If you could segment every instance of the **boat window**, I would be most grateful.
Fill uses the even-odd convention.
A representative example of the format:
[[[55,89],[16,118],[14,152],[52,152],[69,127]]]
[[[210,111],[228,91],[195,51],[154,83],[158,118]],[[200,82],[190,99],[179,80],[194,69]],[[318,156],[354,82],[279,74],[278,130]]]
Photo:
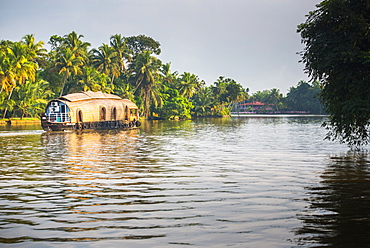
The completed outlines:
[[[83,111],[79,110],[77,112],[77,123],[83,122],[83,117],[82,112]]]
[[[115,116],[117,115],[116,111],[116,107],[113,107],[112,109],[111,116],[111,120],[116,120],[117,117]]]
[[[135,109],[129,109],[131,110],[131,114],[132,116],[136,116],[137,112],[137,110]]]
[[[128,106],[126,106],[125,109],[125,120],[128,120],[130,115],[130,112]]]
[[[69,111],[70,113],[70,111],[67,105],[61,102],[57,101],[51,101],[48,106],[46,110],[46,116],[48,121],[53,122],[69,122],[70,120]]]
[[[106,119],[106,108],[105,107],[101,107],[100,112],[100,121],[105,121]]]

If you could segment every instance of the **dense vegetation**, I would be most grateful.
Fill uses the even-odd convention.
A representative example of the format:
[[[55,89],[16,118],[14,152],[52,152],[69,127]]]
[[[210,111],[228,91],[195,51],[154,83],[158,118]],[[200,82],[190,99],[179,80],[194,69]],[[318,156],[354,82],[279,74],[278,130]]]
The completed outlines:
[[[259,101],[273,105],[276,110],[299,110],[320,113],[322,109],[316,97],[320,90],[317,84],[312,85],[305,82],[299,82],[297,87],[292,87],[285,98],[278,89],[265,90],[249,95],[249,90],[244,88],[233,79],[220,76],[214,83],[209,86],[196,75],[189,72],[180,73],[171,71],[171,64],[161,62],[157,56],[161,53],[160,43],[151,38],[144,35],[124,37],[118,34],[110,37],[109,44],[103,44],[97,48],[91,48],[90,43],[83,41],[83,37],[75,32],[62,36],[54,35],[49,39],[50,51],[46,50],[42,41],[36,42],[34,35],[27,35],[17,42],[6,40],[0,41],[0,117],[16,117],[37,116],[44,108],[48,100],[65,94],[90,90],[116,94],[134,101],[140,108],[143,118],[184,119],[200,116],[219,116],[228,115],[236,102]]]
[[[302,60],[305,65],[305,69],[313,80],[319,80],[322,86],[321,99],[330,115],[329,120],[326,124],[329,130],[327,139],[337,139],[352,146],[358,146],[369,143],[370,139],[369,129],[370,121],[370,16],[370,0],[327,0],[317,5],[317,9],[309,14],[306,21],[298,27],[305,49],[302,53]]]

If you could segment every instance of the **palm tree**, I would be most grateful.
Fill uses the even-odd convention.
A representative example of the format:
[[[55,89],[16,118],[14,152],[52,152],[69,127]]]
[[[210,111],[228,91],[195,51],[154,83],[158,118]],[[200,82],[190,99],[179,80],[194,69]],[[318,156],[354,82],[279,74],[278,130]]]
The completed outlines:
[[[211,84],[211,88],[215,97],[219,98],[221,94],[225,91],[226,86],[225,82],[225,78],[224,76],[220,76],[217,80],[218,81],[214,82],[214,86],[212,85]]]
[[[193,74],[187,72],[183,72],[185,73],[181,75],[179,81],[179,90],[181,94],[189,100],[193,95],[196,91],[196,90],[200,88],[200,81],[198,77],[194,74]]]
[[[27,46],[19,42],[15,42],[11,48],[13,52],[12,54],[12,58],[14,65],[14,69],[17,79],[18,83],[21,84],[25,82],[25,80],[29,79],[31,80],[35,80],[36,71],[38,67],[36,63],[32,61],[28,60],[28,51]]]
[[[12,52],[11,48],[5,52],[6,51],[0,51],[0,82],[1,86],[0,93],[0,109],[4,110],[3,117],[5,118],[8,110],[12,110],[15,104],[15,102],[14,101],[10,99],[11,93],[16,86],[16,75],[14,70],[14,66],[11,60],[8,55],[10,55],[7,53],[12,53]]]
[[[44,108],[47,103],[47,98],[53,96],[54,94],[52,91],[47,89],[49,83],[43,80],[38,80],[34,82],[28,80],[21,86],[17,87],[15,95],[16,101],[16,106],[21,112],[21,119],[27,114],[33,117],[38,115],[37,114]]]
[[[81,57],[84,64],[88,64],[87,63],[89,59],[88,54],[88,50],[87,48],[92,45],[88,42],[84,42],[80,39],[84,37],[83,35],[79,35],[74,31],[73,31],[69,34],[64,36],[62,40],[61,50],[67,49],[68,48],[72,51],[76,58],[77,57]]]
[[[16,87],[16,75],[14,70],[14,66],[10,58],[9,53],[12,53],[12,50],[9,49],[7,52],[0,52],[0,80],[1,86],[0,93],[4,91],[5,91],[7,95],[8,95],[13,88]]]
[[[194,96],[194,111],[196,115],[201,116],[211,115],[212,114],[211,111],[213,102],[212,101],[213,97],[212,96],[212,90],[208,87],[206,87],[202,89]]]
[[[279,107],[280,99],[282,98],[282,94],[279,91],[279,89],[274,88],[270,90],[270,94],[268,95],[268,99],[269,103],[273,104],[276,110],[279,111]]]
[[[160,72],[161,80],[166,86],[171,87],[175,87],[176,84],[177,86],[178,80],[178,73],[177,71],[173,72],[171,72],[170,66],[171,68],[171,63],[165,63],[167,64],[163,64],[159,70]]]
[[[101,91],[105,93],[110,93],[112,92],[112,88],[108,86],[107,82],[109,82],[109,80],[108,76],[102,73],[101,73],[94,68],[86,66],[82,68],[82,76],[81,74],[80,79],[78,82],[83,91],[87,91],[90,90],[95,92],[97,91]]]
[[[115,94],[116,94],[125,99],[130,99],[128,100],[134,101],[134,91],[135,89],[133,85],[129,83],[120,83],[114,90]]]
[[[47,51],[44,47],[43,49],[44,43],[45,42],[40,41],[36,43],[35,42],[35,38],[33,34],[30,34],[23,37],[23,42],[26,46],[28,51],[28,59],[35,62],[40,66],[44,66],[46,63]]]
[[[21,85],[27,80],[35,80],[36,71],[38,67],[36,63],[32,61],[28,60],[28,50],[26,45],[20,42],[8,42],[5,46],[7,47],[1,49],[0,62],[0,73],[1,87],[1,91],[5,90],[7,94],[7,100],[10,100],[14,89],[19,85]],[[8,108],[6,108],[4,112],[4,118],[5,116]]]
[[[110,37],[110,45],[116,53],[117,57],[117,60],[116,60],[119,65],[120,71],[120,73],[123,73],[126,69],[125,64],[125,60],[129,62],[133,61],[132,60],[131,55],[130,57],[131,52],[127,46],[126,43],[125,38],[120,35],[121,34],[117,34]]]
[[[8,99],[10,99],[13,91],[17,85],[22,85],[27,79],[32,80],[30,81],[35,80],[36,71],[38,67],[36,63],[27,59],[28,55],[28,50],[26,46],[20,42],[13,42],[10,48],[11,52],[8,53],[10,61],[11,61],[12,65],[11,67],[14,74],[15,83],[10,89],[9,96],[8,94]]]
[[[150,114],[150,105],[152,101],[155,106],[159,106],[163,104],[163,100],[158,89],[161,83],[157,80],[158,76],[158,73],[161,63],[158,59],[152,56],[150,51],[145,51],[137,55],[135,61],[129,65],[129,69],[133,72],[132,73],[136,87],[135,93],[138,89],[142,101],[140,106],[143,112],[144,117],[148,118]]]
[[[119,76],[120,74],[120,70],[119,63],[117,63],[118,58],[118,54],[114,50],[114,49],[106,44],[101,45],[98,49],[94,49],[92,50],[92,54],[93,54],[91,59],[94,66],[98,71],[103,73],[107,75],[111,75],[111,82],[113,85],[114,78]]]
[[[64,89],[65,85],[70,77],[73,75],[77,75],[82,73],[81,68],[80,66],[83,65],[83,58],[81,57],[76,57],[72,50],[71,51],[68,47],[65,51],[65,54],[61,55],[57,61],[55,65],[55,66],[58,70],[58,73],[64,75],[63,80],[63,84],[62,88],[60,92],[60,96],[64,95],[63,94]]]

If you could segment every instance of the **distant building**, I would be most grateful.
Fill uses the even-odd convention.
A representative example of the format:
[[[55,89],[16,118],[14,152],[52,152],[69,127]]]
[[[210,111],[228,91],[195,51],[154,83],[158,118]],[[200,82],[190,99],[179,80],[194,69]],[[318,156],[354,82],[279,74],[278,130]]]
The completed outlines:
[[[239,112],[247,112],[258,113],[262,111],[270,111],[273,109],[269,106],[272,104],[267,104],[256,101],[252,102],[251,102],[239,104]]]

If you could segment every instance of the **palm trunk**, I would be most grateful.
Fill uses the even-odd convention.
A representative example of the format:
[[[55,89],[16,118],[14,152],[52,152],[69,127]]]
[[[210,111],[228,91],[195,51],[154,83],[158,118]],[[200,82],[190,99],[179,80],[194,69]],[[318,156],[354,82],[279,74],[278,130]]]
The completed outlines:
[[[111,85],[113,85],[114,80],[115,76],[113,75],[112,74]]]
[[[11,97],[14,89],[14,87],[13,87],[10,92],[7,100],[10,100]],[[7,110],[8,112],[8,107],[5,108],[7,109],[5,109],[3,118],[6,118]]]
[[[63,94],[64,89],[67,79],[67,74],[65,74],[63,85],[60,93],[60,98]]]
[[[144,79],[145,78],[142,77],[138,78],[137,82],[138,82],[137,86],[134,91],[133,93],[134,95],[136,91],[139,87]]]

